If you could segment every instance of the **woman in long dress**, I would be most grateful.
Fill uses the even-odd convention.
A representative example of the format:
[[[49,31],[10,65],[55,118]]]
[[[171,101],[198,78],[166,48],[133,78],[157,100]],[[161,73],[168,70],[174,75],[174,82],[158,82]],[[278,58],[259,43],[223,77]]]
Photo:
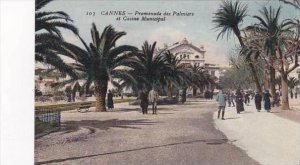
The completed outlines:
[[[112,94],[111,90],[109,90],[107,96],[107,106],[109,110],[114,108],[113,98],[113,94]]]
[[[149,113],[148,112],[148,104],[149,104],[148,100],[148,96],[146,92],[147,91],[140,91],[140,92],[139,96],[141,101],[140,105],[142,109],[142,113],[145,114]]]
[[[260,112],[261,108],[261,104],[262,98],[261,94],[258,92],[256,92],[255,97],[255,105],[258,112]]]
[[[236,93],[236,107],[237,113],[241,113],[239,112],[244,111],[243,100],[243,95],[240,90],[239,88]]]
[[[264,109],[268,112],[270,112],[271,106],[271,105],[270,97],[272,97],[269,92],[270,91],[266,90],[264,96],[263,95],[264,105]]]

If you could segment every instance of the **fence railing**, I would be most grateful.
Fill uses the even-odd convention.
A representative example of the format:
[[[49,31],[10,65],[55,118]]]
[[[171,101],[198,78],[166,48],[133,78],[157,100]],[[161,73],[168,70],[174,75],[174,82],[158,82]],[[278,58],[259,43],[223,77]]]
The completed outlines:
[[[61,110],[59,109],[48,109],[44,110],[36,110],[35,113],[35,136],[38,137],[39,137],[50,132],[57,130],[60,128],[61,120]]]

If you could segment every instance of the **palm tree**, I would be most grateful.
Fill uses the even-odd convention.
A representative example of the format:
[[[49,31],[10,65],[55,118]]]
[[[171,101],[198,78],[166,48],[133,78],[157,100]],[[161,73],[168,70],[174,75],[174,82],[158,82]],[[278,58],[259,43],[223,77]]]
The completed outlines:
[[[156,43],[155,41],[152,45],[145,41],[142,47],[142,50],[137,54],[137,58],[140,64],[135,66],[134,72],[139,83],[138,86],[139,90],[147,88],[146,89],[147,92],[151,90],[153,88],[157,89],[162,90],[164,85],[168,84],[166,82],[165,76],[167,72],[167,63],[166,59],[163,54],[163,51],[159,52],[155,55],[155,49]]]
[[[189,80],[188,74],[187,74],[189,71],[188,65],[183,63],[181,63],[181,59],[178,58],[169,51],[166,51],[164,54],[167,64],[167,68],[166,72],[165,77],[167,84],[167,96],[172,99],[172,95],[173,87],[175,87],[179,90],[182,86],[183,82],[188,82]]]
[[[115,84],[117,80],[128,81],[135,84],[135,78],[129,73],[133,66],[137,65],[137,60],[133,58],[135,53],[138,49],[132,46],[124,45],[116,46],[116,41],[127,33],[123,32],[118,32],[110,25],[106,27],[100,36],[95,24],[93,22],[91,30],[92,42],[88,46],[84,40],[78,35],[79,38],[83,45],[85,49],[79,47],[70,43],[65,42],[63,45],[63,49],[59,53],[70,58],[75,61],[69,65],[76,71],[79,76],[76,78],[73,77],[70,79],[55,85],[63,85],[74,82],[80,79],[85,81],[86,90],[90,88],[89,87],[93,82],[94,86],[94,91],[96,99],[96,111],[106,111],[105,97],[107,92],[108,84],[109,80]]]
[[[192,73],[190,76],[191,82],[188,84],[192,87],[193,91],[193,96],[196,96],[196,93],[198,88],[203,89],[203,87],[206,85],[210,85],[208,84],[213,83],[212,78],[207,72],[204,68],[194,64],[190,66]]]
[[[44,6],[53,1],[54,0],[36,0],[36,4],[35,9],[36,10],[35,15],[35,30],[36,32],[41,31],[43,30],[55,35],[60,36],[58,37],[62,38],[61,32],[59,28],[61,28],[69,30],[76,34],[78,34],[78,32],[77,28],[73,25],[71,24],[73,21],[69,16],[68,14],[62,11],[40,11]]]
[[[290,72],[298,66],[297,60],[298,58],[297,51],[299,47],[299,43],[298,28],[292,20],[286,19],[280,22],[280,13],[281,9],[280,7],[275,11],[271,6],[268,10],[265,6],[260,12],[263,17],[254,16],[254,18],[258,19],[260,23],[249,28],[255,29],[256,33],[260,33],[261,35],[259,40],[264,41],[260,43],[260,55],[265,61],[268,66],[269,64],[270,72],[270,81],[272,94],[275,95],[275,69],[279,72],[281,76],[282,98],[282,102],[281,109],[289,109],[288,93],[287,88],[287,77]],[[291,58],[294,62],[294,66],[290,68],[290,63],[288,62],[287,58]]]
[[[241,46],[243,48],[245,47],[239,26],[243,21],[246,16],[247,11],[247,7],[246,5],[242,5],[239,1],[234,2],[230,1],[222,1],[222,4],[218,10],[215,14],[213,21],[214,24],[216,24],[216,29],[220,30],[220,32],[217,37],[217,39],[221,36],[223,37],[227,32],[227,39],[231,33],[232,31],[238,39]],[[262,92],[261,86],[254,66],[249,57],[248,59],[248,66],[250,67],[254,82],[256,86],[257,91]]]
[[[299,10],[300,10],[300,0],[278,0],[281,1],[284,3],[292,6]]]
[[[69,16],[69,15],[62,11],[41,11],[41,9],[53,0],[36,0],[35,15],[35,60],[44,64],[47,64],[54,67],[60,71],[68,73],[72,77],[76,76],[71,67],[65,64],[61,57],[57,53],[59,48],[60,50],[63,41],[64,43],[61,33],[60,29],[64,29],[72,31],[74,34],[78,34],[77,28],[72,24],[73,20]]]
[[[259,16],[254,16],[259,22],[259,24],[257,24],[249,28],[256,28],[261,33],[265,33],[264,35],[262,48],[268,58],[269,64],[269,68],[270,82],[269,82],[271,90],[271,95],[275,96],[275,70],[273,66],[274,65],[274,61],[276,58],[276,51],[277,47],[284,43],[282,36],[278,35],[290,30],[290,24],[292,24],[292,22],[288,21],[281,23],[279,21],[281,9],[280,7],[275,11],[270,5],[269,10],[265,7],[263,7],[263,9],[259,11],[261,13],[261,17]]]

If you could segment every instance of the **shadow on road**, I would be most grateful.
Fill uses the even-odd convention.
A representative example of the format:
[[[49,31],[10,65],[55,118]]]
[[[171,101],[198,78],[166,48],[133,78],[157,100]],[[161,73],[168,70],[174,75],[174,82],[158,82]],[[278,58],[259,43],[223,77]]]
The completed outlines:
[[[186,144],[190,144],[197,143],[202,142],[200,143],[205,143],[208,145],[218,145],[229,142],[228,141],[228,139],[225,138],[221,139],[207,139],[188,141],[184,142],[170,143],[168,144],[151,146],[125,150],[109,152],[105,153],[94,154],[90,155],[73,157],[61,159],[57,159],[40,162],[37,162],[34,164],[39,165],[51,163],[57,163],[66,161],[71,160],[75,160],[84,158],[88,158],[97,156],[101,156],[115,154],[129,152],[143,150],[157,148],[172,146]]]
[[[241,118],[239,117],[231,117],[227,118],[224,119],[228,120]]]
[[[107,130],[112,127],[128,129],[140,129],[140,128],[136,126],[141,125],[152,125],[158,122],[152,122],[148,120],[144,119],[134,120],[127,120],[109,119],[111,120],[106,120],[102,121],[98,120],[87,120],[75,121],[71,121],[63,122],[60,130],[58,131],[61,132],[62,132],[62,134],[73,132],[74,132],[80,129],[80,127],[84,127],[95,128],[103,130]]]
[[[128,112],[136,111],[137,112],[141,112],[141,108],[130,108],[132,109],[124,108],[117,108],[113,110],[109,110],[106,112],[115,112],[119,113]]]

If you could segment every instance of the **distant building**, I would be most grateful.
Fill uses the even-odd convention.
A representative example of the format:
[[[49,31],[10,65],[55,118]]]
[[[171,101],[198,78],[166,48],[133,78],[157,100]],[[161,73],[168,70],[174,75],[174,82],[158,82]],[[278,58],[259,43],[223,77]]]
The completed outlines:
[[[168,51],[177,57],[181,59],[181,63],[189,64],[193,66],[198,66],[203,67],[203,68],[207,73],[216,78],[216,82],[218,82],[221,75],[222,76],[223,75],[225,68],[222,68],[217,64],[208,63],[205,58],[206,56],[206,51],[202,45],[198,46],[194,45],[185,38],[180,42],[177,42],[172,45],[170,45],[164,44],[164,48],[156,49],[156,53],[163,51]],[[207,87],[206,85],[204,90],[213,90],[215,87],[210,84]],[[191,95],[191,89],[190,89],[186,92]]]
[[[177,42],[172,45],[168,46],[169,45],[165,44],[163,49],[158,49],[157,52],[164,51],[169,51],[177,57],[181,59],[181,62],[187,64],[191,64],[192,66],[196,65],[204,68],[210,75],[214,76],[218,79],[220,77],[221,67],[220,68],[219,64],[215,64],[207,63],[205,59],[205,55],[206,51],[204,48],[205,47],[201,45],[198,47],[189,42],[188,41],[185,37],[181,42]]]

